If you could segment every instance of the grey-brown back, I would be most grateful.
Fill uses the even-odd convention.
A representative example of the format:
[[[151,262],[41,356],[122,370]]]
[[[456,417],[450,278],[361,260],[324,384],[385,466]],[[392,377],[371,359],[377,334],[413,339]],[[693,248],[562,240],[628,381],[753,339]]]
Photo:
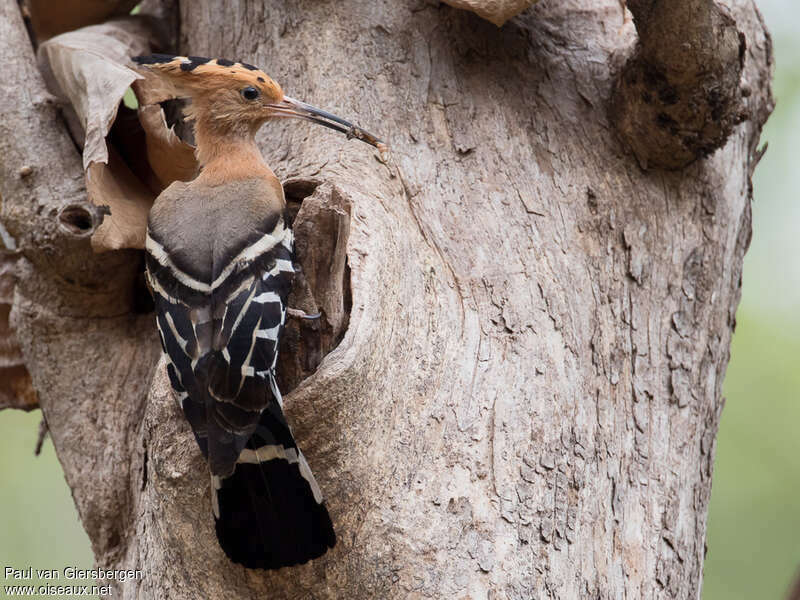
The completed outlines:
[[[162,192],[152,208],[148,221],[148,235],[164,248],[175,265],[196,280],[210,285],[238,253],[264,235],[273,231],[283,217],[284,199],[270,183],[259,177],[213,186],[202,186],[194,182],[175,182]]]

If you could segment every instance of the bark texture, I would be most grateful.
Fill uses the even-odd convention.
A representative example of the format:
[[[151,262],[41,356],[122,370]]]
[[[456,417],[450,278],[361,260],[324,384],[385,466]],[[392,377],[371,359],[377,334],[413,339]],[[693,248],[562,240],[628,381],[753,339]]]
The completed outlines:
[[[12,305],[15,285],[15,264],[19,255],[13,250],[0,245],[0,408],[16,408],[26,410],[31,410],[38,407],[38,401],[16,337],[16,333],[10,324],[9,318]],[[5,229],[0,229],[0,235],[5,233]]]
[[[85,201],[80,160],[41,89],[31,53],[15,60],[18,83],[3,83],[1,104],[33,129],[24,139],[0,129],[3,217],[22,250],[13,321],[56,447],[101,567],[143,569],[145,578],[117,585],[114,598],[483,598],[525,600],[536,598],[699,597],[715,440],[722,405],[721,390],[740,291],[742,261],[751,233],[750,184],[760,129],[770,111],[771,45],[752,0],[732,0],[729,13],[746,40],[741,81],[752,91],[743,100],[748,115],[718,151],[680,172],[644,171],[617,138],[608,112],[615,83],[636,46],[636,33],[617,0],[540,2],[499,29],[467,12],[422,1],[200,1],[180,4],[178,49],[184,53],[246,59],[272,75],[290,95],[350,117],[389,141],[394,162],[385,166],[364,146],[296,122],[267,125],[260,134],[261,147],[299,210],[295,219],[308,285],[305,301],[325,313],[318,331],[290,331],[281,359],[288,418],[325,494],[340,539],[335,549],[313,564],[268,573],[248,571],[226,561],[213,534],[207,468],[171,395],[151,316],[132,312],[141,257],[131,250],[92,256],[88,241],[57,227],[58,206]],[[0,54],[8,51],[7,29],[15,31],[12,0],[0,0]],[[34,176],[14,176],[27,163]]]
[[[740,104],[741,96],[751,93],[748,85],[740,86],[746,48],[746,36],[737,29],[737,23],[726,7],[713,0],[628,0],[628,6],[633,14],[640,41],[636,52],[621,74],[612,103],[613,120],[623,140],[634,152],[642,167],[682,168],[700,157],[709,155],[724,144],[736,124],[746,117]]]

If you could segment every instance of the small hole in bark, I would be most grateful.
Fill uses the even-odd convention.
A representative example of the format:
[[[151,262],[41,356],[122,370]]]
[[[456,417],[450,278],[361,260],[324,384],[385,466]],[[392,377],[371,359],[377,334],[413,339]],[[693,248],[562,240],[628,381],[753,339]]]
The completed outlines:
[[[303,200],[313,194],[321,182],[314,179],[301,179],[291,179],[285,182],[283,186],[287,205],[287,218],[289,226],[293,224],[297,214],[301,207]]]
[[[85,206],[78,204],[74,204],[64,207],[59,213],[58,218],[61,226],[74,235],[82,237],[89,235],[95,228],[93,216],[91,212]]]

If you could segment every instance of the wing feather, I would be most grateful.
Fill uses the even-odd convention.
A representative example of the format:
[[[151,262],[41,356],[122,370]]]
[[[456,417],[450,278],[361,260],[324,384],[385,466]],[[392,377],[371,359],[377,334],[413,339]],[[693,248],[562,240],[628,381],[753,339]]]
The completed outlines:
[[[294,274],[293,233],[280,222],[270,231],[210,254],[228,259],[227,264],[189,265],[191,273],[212,273],[207,280],[194,281],[188,271],[177,272],[179,261],[170,261],[167,240],[148,245],[147,276],[155,299],[157,322],[168,363],[169,379],[212,474],[212,504],[219,542],[230,559],[253,568],[272,568],[301,563],[319,556],[335,544],[335,533],[319,487],[305,459],[296,444],[282,410],[282,399],[274,377],[279,343],[286,317],[288,296]]]

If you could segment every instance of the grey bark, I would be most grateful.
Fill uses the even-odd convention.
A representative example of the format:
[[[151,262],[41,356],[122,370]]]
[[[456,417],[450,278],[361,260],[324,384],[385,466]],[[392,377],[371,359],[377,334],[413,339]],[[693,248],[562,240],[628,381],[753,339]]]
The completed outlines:
[[[270,73],[290,95],[350,117],[390,142],[394,163],[384,166],[367,147],[297,123],[267,125],[259,137],[265,156],[301,207],[295,222],[313,300],[326,314],[320,331],[291,331],[281,357],[288,417],[326,495],[339,538],[336,548],[314,564],[262,574],[229,564],[214,539],[206,467],[169,391],[151,315],[134,315],[130,305],[141,257],[131,251],[92,256],[87,239],[58,226],[59,207],[84,200],[78,156],[46,97],[22,38],[13,0],[0,4],[0,56],[17,56],[1,92],[2,123],[25,123],[30,129],[24,139],[9,127],[0,131],[3,218],[23,250],[12,318],[56,447],[100,567],[143,569],[146,578],[115,585],[116,598],[546,598],[699,597],[715,440],[722,405],[721,390],[740,293],[742,260],[751,234],[750,185],[760,130],[770,111],[771,45],[753,1],[731,1],[730,13],[746,42],[741,83],[752,92],[742,99],[748,119],[736,126],[722,148],[680,172],[643,171],[617,138],[608,111],[616,80],[634,51],[637,36],[618,2],[541,2],[499,29],[466,12],[423,1],[181,2],[179,48],[184,53],[246,59]],[[33,177],[14,176],[24,164],[33,167]]]

